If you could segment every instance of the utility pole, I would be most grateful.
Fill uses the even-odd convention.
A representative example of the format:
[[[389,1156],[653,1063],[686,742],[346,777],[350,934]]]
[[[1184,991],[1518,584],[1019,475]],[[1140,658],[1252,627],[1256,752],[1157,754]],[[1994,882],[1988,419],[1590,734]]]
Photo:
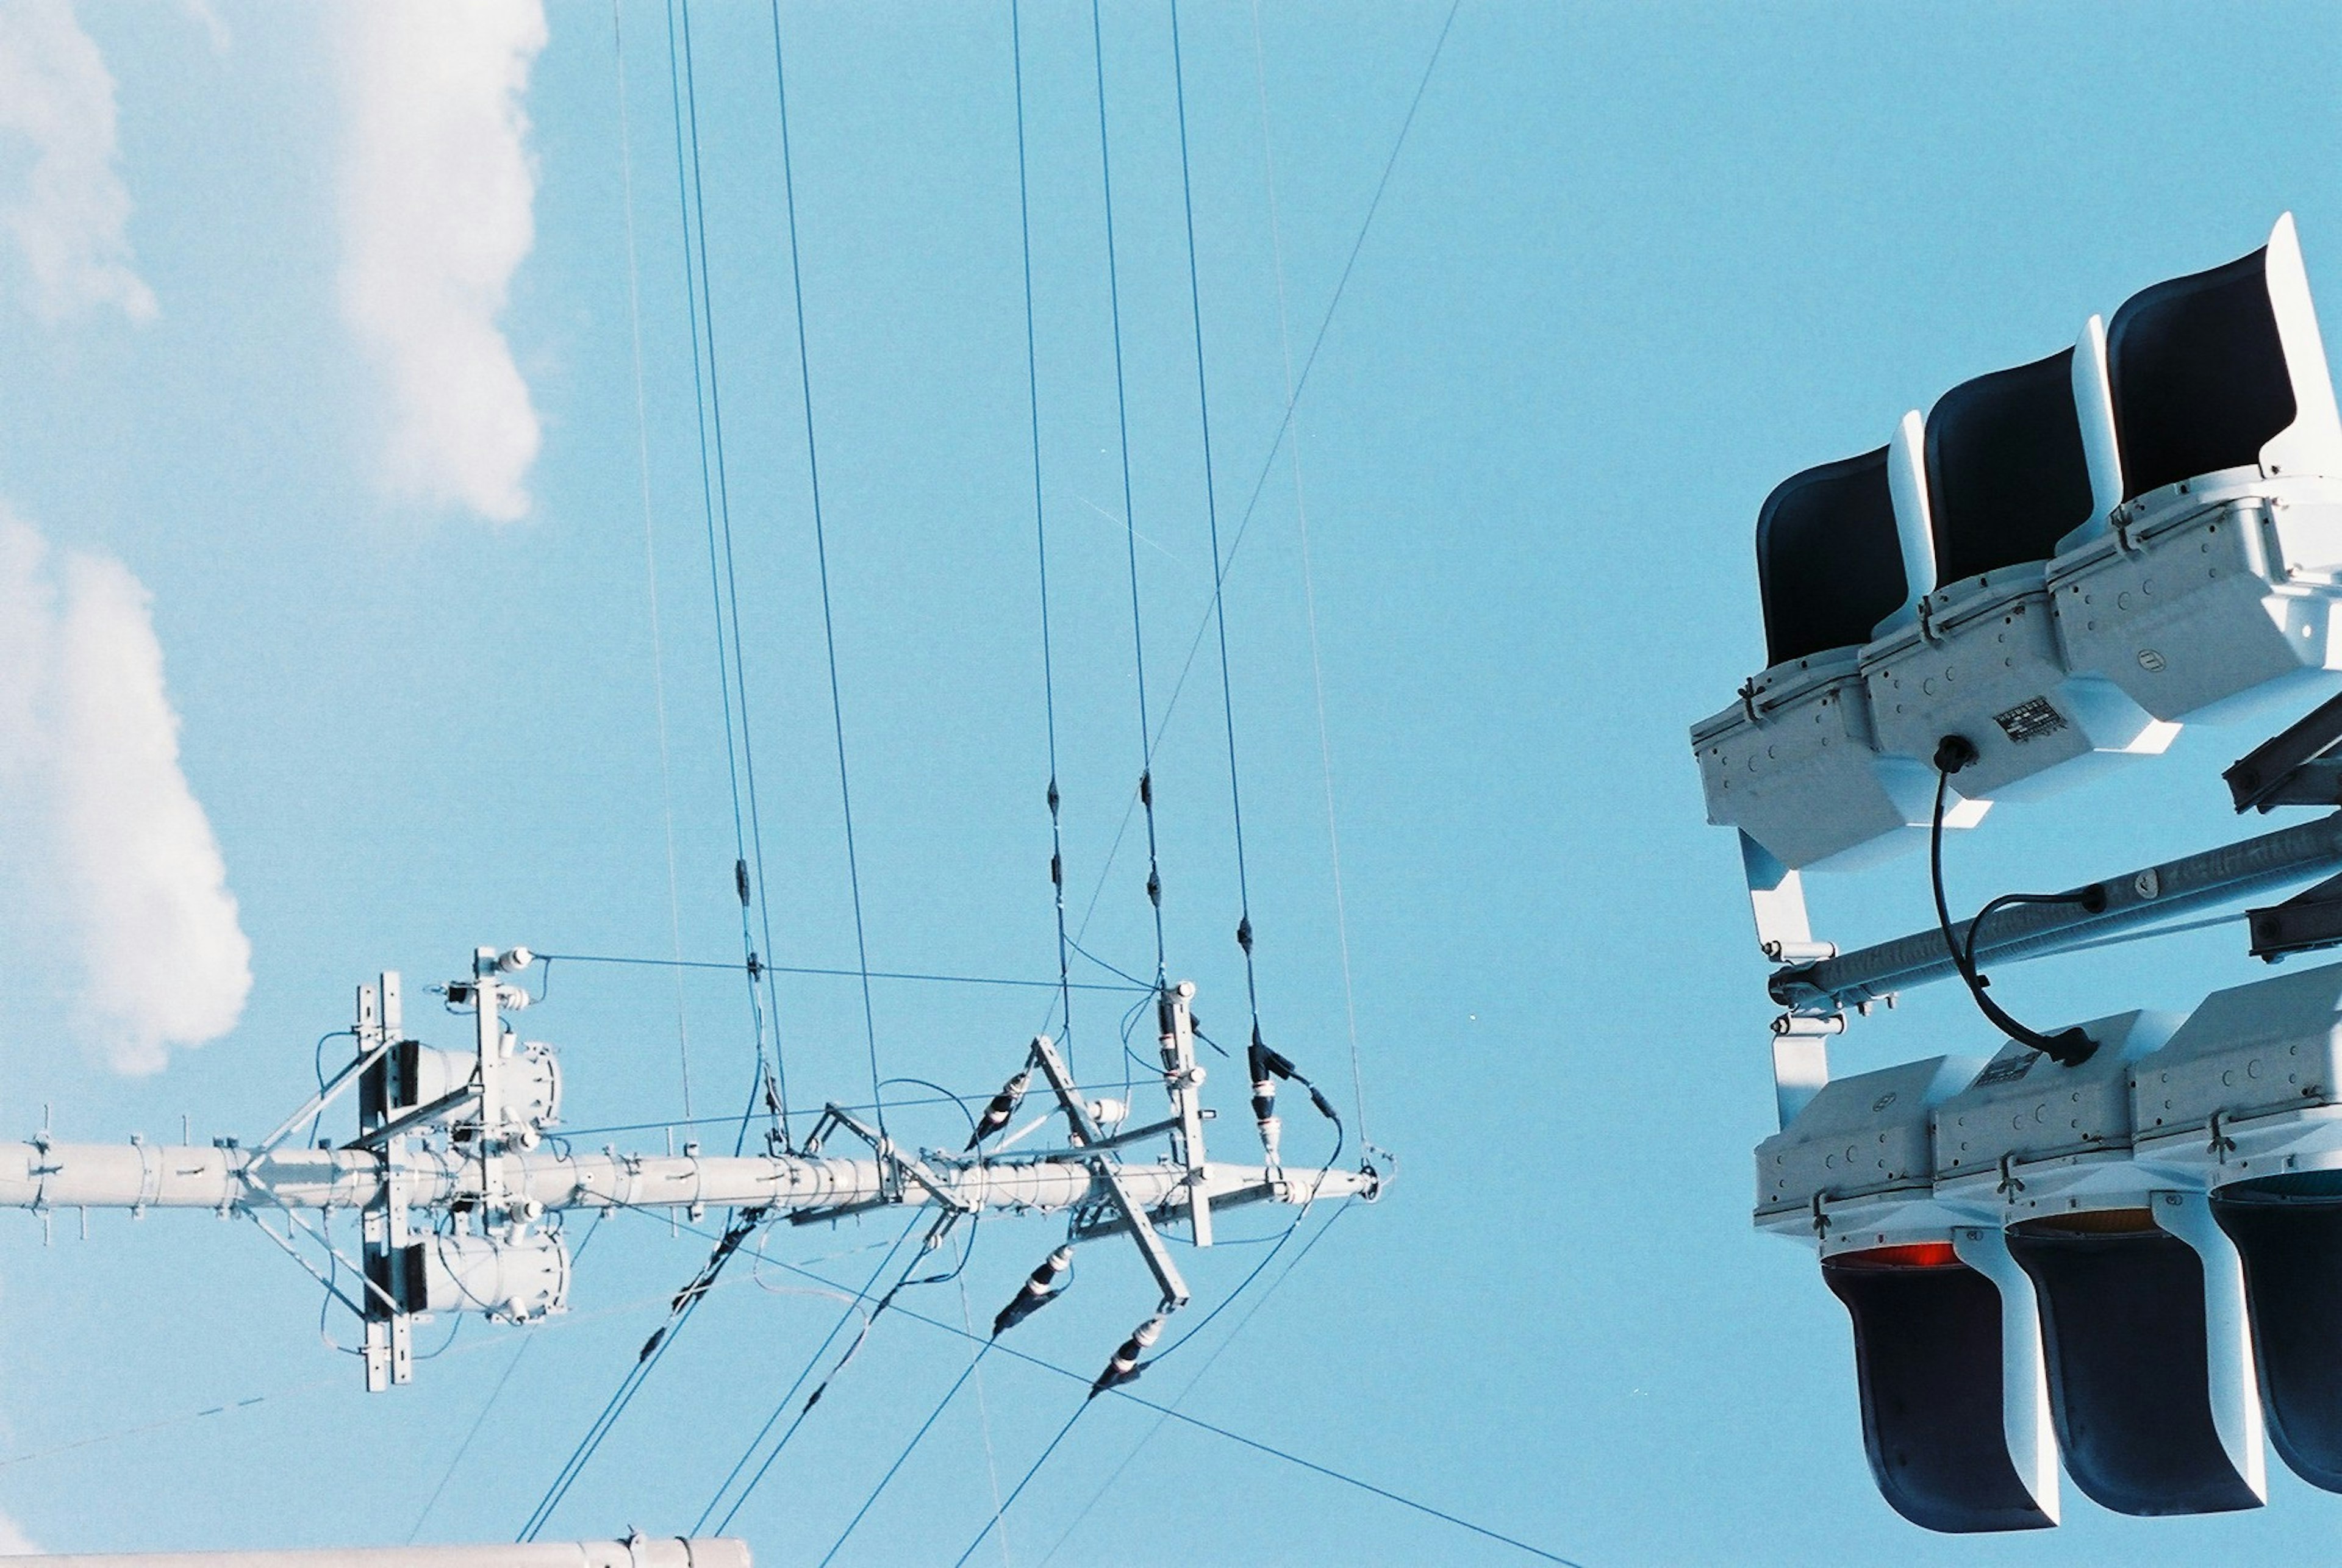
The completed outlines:
[[[439,1051],[405,1035],[396,973],[358,989],[353,1058],[267,1136],[249,1147],[225,1137],[206,1147],[57,1143],[45,1131],[27,1143],[0,1143],[0,1204],[47,1215],[60,1209],[197,1209],[249,1218],[363,1322],[365,1386],[375,1393],[412,1379],[411,1323],[424,1313],[470,1312],[517,1324],[565,1310],[572,1281],[559,1220],[572,1211],[736,1209],[765,1223],[816,1223],[897,1206],[937,1209],[936,1236],[959,1216],[991,1210],[1069,1213],[1074,1242],[1129,1233],[1162,1293],[1155,1325],[1190,1297],[1158,1228],[1183,1220],[1196,1245],[1211,1245],[1213,1209],[1378,1196],[1382,1177],[1370,1163],[1352,1172],[1210,1161],[1187,982],[1166,987],[1157,996],[1168,1118],[1126,1130],[1126,1104],[1083,1097],[1050,1039],[1037,1036],[967,1150],[909,1152],[835,1104],[795,1150],[732,1156],[622,1152],[575,1153],[545,1141],[558,1121],[562,1078],[551,1046],[520,1040],[506,1020],[532,1000],[512,979],[535,962],[528,949],[477,948],[469,975],[443,988],[449,1008],[474,1017],[469,1051]],[[359,1135],[343,1145],[295,1140],[356,1083]],[[985,1148],[1006,1125],[1036,1069],[1056,1102],[1050,1114]],[[361,1259],[345,1257],[319,1222],[337,1210],[360,1215]],[[1014,1145],[1061,1115],[1065,1146],[1021,1153]],[[1167,1158],[1134,1163],[1124,1151],[1156,1136],[1168,1139]],[[857,1146],[843,1155],[824,1151],[839,1140]]]

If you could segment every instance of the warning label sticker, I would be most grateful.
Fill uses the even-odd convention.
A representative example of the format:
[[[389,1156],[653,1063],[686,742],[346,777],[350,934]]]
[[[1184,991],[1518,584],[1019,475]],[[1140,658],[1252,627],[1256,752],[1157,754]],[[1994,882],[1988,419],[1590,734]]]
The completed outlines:
[[[1994,720],[2012,742],[2023,744],[2035,738],[2066,729],[2068,722],[2043,697],[2035,697],[1996,715]]]

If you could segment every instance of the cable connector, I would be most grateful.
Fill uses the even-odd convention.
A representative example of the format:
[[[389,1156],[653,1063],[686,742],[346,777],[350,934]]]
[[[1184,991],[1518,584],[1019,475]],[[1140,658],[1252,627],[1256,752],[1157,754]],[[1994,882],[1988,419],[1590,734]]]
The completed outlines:
[[[980,1116],[965,1147],[968,1151],[975,1151],[981,1143],[1001,1132],[1014,1116],[1024,1100],[1032,1074],[1032,1070],[1028,1065],[1013,1076],[991,1100]]]
[[[1066,1286],[1074,1254],[1070,1243],[1058,1248],[1033,1271],[1015,1298],[996,1314],[991,1333],[996,1338],[1054,1300]]]
[[[1116,1352],[1093,1384],[1089,1396],[1093,1399],[1104,1393],[1136,1381],[1145,1369],[1144,1355],[1159,1339],[1167,1314],[1158,1313],[1138,1326]]]

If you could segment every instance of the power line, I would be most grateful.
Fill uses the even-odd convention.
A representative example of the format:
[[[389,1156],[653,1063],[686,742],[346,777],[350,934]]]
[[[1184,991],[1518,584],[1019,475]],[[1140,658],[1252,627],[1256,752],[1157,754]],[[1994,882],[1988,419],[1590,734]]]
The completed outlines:
[[[1268,452],[1223,562],[1216,568],[1216,579],[1224,581],[1247,532],[1276,457],[1294,422],[1297,407],[1350,280],[1453,25],[1461,0],[1452,0],[1402,122],[1306,356],[1288,394]],[[1149,738],[1149,750],[1162,742],[1204,638],[1214,622],[1207,609],[1194,635],[1162,718]],[[1086,932],[1138,803],[1135,801],[1126,808],[1103,864],[1076,936]]]
[[[766,1011],[776,997],[769,982],[760,998],[755,964],[757,952],[750,918],[749,835],[755,834],[758,903],[763,902],[763,861],[739,621],[720,398],[720,376],[710,285],[688,0],[679,0],[682,33],[679,49],[676,37],[678,0],[669,0],[667,15],[671,92],[675,101],[678,185],[685,241],[686,299],[691,313],[693,361],[704,513],[708,549],[736,844],[735,879],[744,955],[748,961],[748,985],[760,1086],[769,1076],[766,1049]],[[786,1063],[774,1018],[774,1093],[786,1119]],[[692,233],[695,211],[697,218],[696,288],[694,285]],[[703,315],[706,339],[705,386],[700,350]],[[718,568],[717,515],[722,519],[721,573]],[[736,694],[738,706],[738,755],[734,744]],[[731,652],[726,653],[727,585]],[[743,821],[743,772],[746,777],[747,815]],[[685,129],[689,131],[688,179],[686,175]],[[753,1093],[741,1134],[756,1104]],[[771,947],[767,911],[765,946]],[[711,430],[715,454],[711,471],[709,453]]]
[[[1054,655],[1049,608],[1046,516],[1043,492],[1037,382],[1037,351],[1034,298],[1026,119],[1019,0],[1011,0],[1012,58],[1016,109],[1022,275],[1024,297],[1033,492],[1049,780],[1046,797],[1050,819],[1052,854],[1050,867],[1059,968],[1060,1007],[1064,1021],[1060,1043],[1070,1068],[1073,1060],[1069,938],[1067,934],[1064,887],[1065,876],[1054,683]]]
[[[1340,1204],[1286,1265],[1284,1271],[1261,1293],[1226,1336],[1221,1340],[1171,1403],[1174,1409],[1184,1403],[1223,1353],[1232,1345],[1270,1298],[1296,1270],[1350,1206],[1347,1202]],[[1038,1568],[1046,1568],[1170,1417],[1160,1415],[1098,1487],[1041,1559]],[[1228,1299],[1231,1303],[1250,1282],[1248,1277]],[[1277,1245],[1280,1249],[1286,1236],[1279,1236]],[[1195,1336],[1192,1330],[1178,1343]]]
[[[1152,774],[1155,738],[1148,714],[1144,640],[1128,430],[1127,404],[1112,189],[1110,143],[1103,56],[1102,23],[1098,0],[1092,0],[1094,55],[1096,82],[1103,198],[1116,377],[1117,425],[1132,615],[1134,664],[1143,764],[1137,796],[1145,813],[1148,854],[1147,894],[1152,910],[1156,954],[1156,982],[1158,988],[1168,982]]]
[[[1086,1398],[1076,1409],[978,1533],[954,1562],[953,1568],[961,1568],[992,1532],[1001,1524],[1006,1513],[1069,1433],[1093,1401]]]
[[[884,1099],[877,1087],[881,1075],[875,1030],[875,1015],[867,975],[868,959],[862,891],[859,878],[842,704],[810,375],[809,356],[778,1],[773,0],[770,8],[786,223],[808,475],[845,839],[858,964],[864,974],[862,998],[869,1069],[876,1102]],[[882,1134],[886,1132],[882,1108],[877,1114]]]
[[[818,966],[766,964],[759,961],[757,972],[805,976],[911,983],[945,984],[1056,990],[1063,984],[1075,990],[1118,992],[1152,989],[1133,978],[1121,984],[936,973],[884,971]],[[539,960],[615,965],[734,972],[745,971],[746,964],[726,962],[606,955],[537,953]],[[1113,967],[1093,959],[1111,971]]]
[[[869,1290],[918,1226],[920,1217],[916,1213],[877,1264],[861,1291],[855,1293],[846,1313],[833,1325],[722,1482],[693,1527],[695,1535],[705,1527],[716,1509],[846,1323],[857,1313],[863,1302],[870,1300]],[[903,1275],[864,1317],[862,1329],[846,1354],[812,1393],[716,1524],[718,1532],[727,1528],[826,1391],[829,1383],[856,1354],[876,1321],[908,1282],[909,1272],[918,1265],[916,1253]]]
[[[675,957],[680,960],[682,946],[668,717],[665,694],[663,641],[650,474],[640,290],[621,0],[612,0],[614,65],[618,114],[629,295],[629,315],[637,444],[637,463],[644,534],[646,587],[654,670],[654,689],[672,944]],[[691,1113],[687,1011],[681,973],[676,975],[676,998],[683,1105],[687,1117]]]
[[[1226,612],[1225,608],[1204,332],[1201,320],[1199,269],[1196,238],[1189,145],[1177,0],[1171,0],[1170,15],[1186,240],[1209,540],[1213,557],[1212,617],[1216,627],[1240,912],[1236,938],[1243,956],[1253,1043],[1261,1043],[1260,1009],[1254,954],[1255,934],[1249,912],[1248,886]]]
[[[819,1568],[826,1568],[831,1563],[961,1389],[973,1377],[990,1347],[989,1342],[978,1350],[893,1461],[820,1562]],[[996,1504],[996,1509],[1005,1509],[1006,1503]]]
[[[1268,1456],[1377,1496],[1403,1507],[1566,1568],[1585,1568],[1581,1563],[1414,1498],[1140,1395],[1123,1386],[1106,1390],[1107,1393]],[[996,1347],[1002,1354],[1087,1386],[1092,1377],[1003,1343]],[[906,1307],[896,1307],[897,1314],[977,1344],[986,1343],[981,1334]],[[808,1269],[774,1260],[777,1266],[832,1290],[849,1290]]]
[[[1252,34],[1283,372],[1291,435],[1286,447],[1292,476],[1323,793],[1356,1126],[1361,1143],[1372,1146],[1366,1132],[1354,979],[1336,820],[1330,741],[1301,454],[1302,444],[1289,327],[1286,281],[1258,0],[1250,0]]]

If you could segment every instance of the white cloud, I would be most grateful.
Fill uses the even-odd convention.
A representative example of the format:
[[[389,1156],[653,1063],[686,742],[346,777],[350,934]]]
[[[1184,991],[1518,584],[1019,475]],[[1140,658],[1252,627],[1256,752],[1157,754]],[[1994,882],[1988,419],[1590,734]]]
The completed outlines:
[[[36,921],[65,939],[78,974],[74,991],[78,1033],[123,1074],[159,1071],[172,1047],[199,1044],[233,1028],[250,987],[249,951],[214,834],[178,764],[178,717],[170,704],[145,588],[119,563],[108,557],[53,550],[33,529],[0,513],[0,832],[9,842],[0,864],[18,922]]]
[[[41,1549],[27,1537],[15,1522],[4,1514],[0,1514],[0,1556],[38,1554]]]
[[[539,419],[498,323],[514,274],[533,245],[534,170],[523,100],[532,65],[547,37],[541,0],[418,0],[392,5],[360,2],[343,8],[337,31],[347,131],[341,174],[342,303],[346,322],[385,376],[391,406],[383,476],[394,493],[508,522],[527,513],[526,476],[540,446]]]
[[[133,205],[117,173],[115,85],[95,42],[80,25],[68,0],[8,0],[0,5],[0,145],[9,152],[5,192],[0,192],[0,222],[15,243],[30,280],[34,305],[45,318],[61,321],[104,306],[115,306],[137,322],[156,315],[155,296],[135,271],[125,228]]]

